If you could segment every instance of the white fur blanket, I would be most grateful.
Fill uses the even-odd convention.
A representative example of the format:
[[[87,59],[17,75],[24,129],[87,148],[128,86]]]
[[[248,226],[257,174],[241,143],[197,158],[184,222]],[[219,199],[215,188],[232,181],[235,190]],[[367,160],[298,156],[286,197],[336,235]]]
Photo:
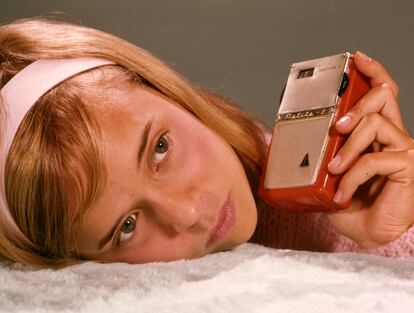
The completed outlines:
[[[365,254],[347,253],[317,253],[269,249],[255,244],[245,244],[231,251],[213,254],[196,260],[184,260],[165,263],[152,263],[143,265],[86,263],[59,270],[32,270],[20,265],[0,261],[0,312],[92,312],[96,313],[143,312],[300,312],[327,312],[331,313],[346,312],[391,312],[395,313],[414,312],[414,258],[388,258]]]

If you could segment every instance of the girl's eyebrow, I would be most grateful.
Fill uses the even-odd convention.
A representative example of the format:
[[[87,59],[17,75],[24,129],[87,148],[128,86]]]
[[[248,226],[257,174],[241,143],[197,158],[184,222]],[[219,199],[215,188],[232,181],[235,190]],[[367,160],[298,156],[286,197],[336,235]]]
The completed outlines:
[[[100,251],[113,237],[116,230],[118,226],[121,223],[123,216],[122,214],[121,216],[113,226],[109,232],[98,242],[98,250]]]
[[[149,135],[153,122],[153,118],[152,118],[147,121],[147,122],[141,134],[141,139],[140,146],[138,154],[138,167],[140,167],[142,162],[143,156],[144,153],[148,142]],[[103,247],[112,239],[117,228],[120,223],[121,223],[124,216],[123,212],[130,212],[130,210],[125,210],[127,211],[120,211],[121,213],[116,222],[112,227],[110,230],[103,238],[99,240],[98,245],[98,250],[102,250]]]
[[[138,154],[138,166],[140,167],[142,162],[142,158],[146,148],[150,131],[151,127],[152,127],[153,119],[150,119],[146,124],[142,133],[141,138],[141,143],[140,148]]]

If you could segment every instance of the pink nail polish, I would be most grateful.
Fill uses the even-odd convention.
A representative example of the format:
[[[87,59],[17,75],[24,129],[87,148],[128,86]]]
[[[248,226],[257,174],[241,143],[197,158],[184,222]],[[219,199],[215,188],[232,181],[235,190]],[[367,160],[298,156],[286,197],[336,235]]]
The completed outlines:
[[[357,52],[360,57],[368,62],[372,61],[372,59],[365,54],[359,51]]]
[[[338,156],[334,156],[336,157],[330,161],[328,165],[330,167],[337,167],[341,162],[341,157],[340,155],[336,155]]]
[[[341,126],[345,126],[350,123],[351,119],[352,118],[348,115],[345,115],[339,119],[336,123]]]
[[[339,189],[338,189],[333,199],[334,202],[339,203],[341,202],[343,195],[342,191]]]

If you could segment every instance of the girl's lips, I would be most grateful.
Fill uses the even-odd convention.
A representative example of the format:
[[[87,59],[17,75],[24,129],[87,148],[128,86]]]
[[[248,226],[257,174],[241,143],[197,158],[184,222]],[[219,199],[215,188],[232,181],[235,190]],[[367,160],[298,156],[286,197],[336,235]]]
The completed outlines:
[[[210,245],[222,239],[227,236],[233,226],[235,222],[235,214],[236,216],[235,204],[228,198],[223,204],[220,209],[214,226],[210,232],[209,239],[207,245]]]

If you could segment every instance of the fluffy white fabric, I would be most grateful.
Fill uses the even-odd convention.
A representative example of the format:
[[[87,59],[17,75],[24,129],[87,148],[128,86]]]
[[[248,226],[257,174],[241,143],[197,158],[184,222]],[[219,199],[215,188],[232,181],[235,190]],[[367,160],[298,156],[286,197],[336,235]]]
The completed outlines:
[[[143,265],[86,263],[59,270],[42,270],[34,271],[20,265],[0,261],[0,312],[92,312],[96,313],[133,312],[298,312],[354,312],[391,312],[395,313],[414,312],[414,258],[388,258],[365,254],[347,253],[317,253],[270,249],[257,245],[245,244],[232,251],[213,254],[196,260],[184,260],[165,263],[152,263]]]

